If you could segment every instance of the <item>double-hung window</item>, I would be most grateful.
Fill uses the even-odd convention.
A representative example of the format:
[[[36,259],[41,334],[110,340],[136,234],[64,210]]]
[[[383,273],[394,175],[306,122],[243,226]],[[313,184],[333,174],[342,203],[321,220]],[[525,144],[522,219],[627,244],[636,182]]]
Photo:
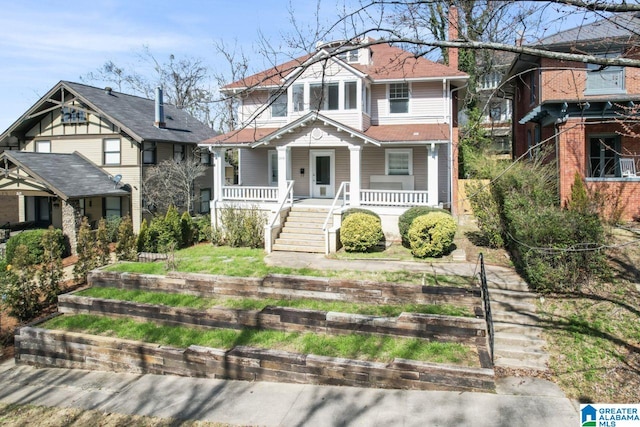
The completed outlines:
[[[292,94],[293,112],[299,112],[304,111],[304,84],[294,84],[292,87]]]
[[[271,110],[271,117],[286,117],[287,115],[288,102],[287,101],[287,95],[286,91],[282,93],[278,93],[278,91],[272,91],[270,96]]]
[[[389,97],[390,113],[395,114],[409,113],[409,84],[405,82],[406,83],[393,83],[389,85]]]
[[[183,144],[174,144],[173,147],[173,156],[175,163],[179,163],[186,159],[185,158],[185,148]]]
[[[588,175],[590,177],[613,177],[620,176],[619,165],[619,154],[621,150],[620,138],[616,135],[606,135],[602,136],[591,136],[589,139],[589,159],[590,161]]]
[[[115,217],[122,217],[122,206],[120,197],[104,197],[104,218]]]
[[[109,139],[104,139],[103,143],[104,155],[103,159],[104,165],[119,165],[121,162],[121,142],[119,138],[107,138]]]
[[[386,175],[412,175],[412,149],[387,149],[385,152],[385,165]]]
[[[321,84],[310,84],[310,108],[313,110],[339,110],[339,83],[327,83]]]
[[[143,164],[156,164],[157,159],[156,155],[157,151],[157,147],[155,142],[143,142]]]
[[[200,192],[200,213],[202,214],[211,212],[210,211],[211,189],[206,188],[208,189],[201,189]]]
[[[357,109],[357,96],[358,98],[357,89],[357,81],[346,81],[344,88],[345,95],[344,104],[344,109],[346,110]]]
[[[200,163],[208,166],[212,164],[211,161],[211,154],[207,148],[201,148],[200,151]]]
[[[269,180],[269,185],[274,186],[278,184],[278,156],[276,150],[269,150],[268,154],[269,156],[268,160]]]

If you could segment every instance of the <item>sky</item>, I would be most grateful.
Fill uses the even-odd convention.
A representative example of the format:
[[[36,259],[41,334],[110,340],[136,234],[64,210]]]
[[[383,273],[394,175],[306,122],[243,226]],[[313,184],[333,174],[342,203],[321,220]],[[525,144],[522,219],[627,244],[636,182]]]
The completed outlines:
[[[139,55],[145,45],[159,60],[166,61],[172,52],[177,56],[200,58],[213,68],[225,66],[215,56],[214,41],[223,41],[231,45],[237,42],[246,54],[251,54],[261,32],[277,46],[283,32],[289,31],[289,0],[181,0],[177,1],[117,0],[96,0],[89,2],[57,2],[46,0],[21,0],[17,1],[3,1],[0,16],[0,132],[5,130],[61,79],[80,82],[80,77],[101,67],[106,61],[111,60],[120,66],[140,67]],[[313,1],[295,1],[293,6],[297,17],[302,21],[311,20],[316,9]]]
[[[282,44],[283,36],[293,31],[289,11],[293,7],[297,21],[304,26],[313,27],[315,23],[316,0],[181,0],[177,1],[155,0],[95,0],[91,2],[55,2],[48,0],[22,0],[17,1],[3,1],[0,18],[0,133],[5,130],[60,80],[82,82],[81,78],[98,69],[109,60],[121,67],[137,70],[143,66],[139,58],[144,46],[148,46],[152,54],[164,63],[172,53],[178,57],[201,58],[212,70],[222,70],[226,63],[215,54],[214,41],[223,41],[227,46],[236,44],[252,60],[250,71],[256,72],[266,68],[263,58],[255,51],[260,36],[267,38],[276,49]],[[320,13],[326,20],[338,13],[342,3],[357,3],[357,0],[322,0]],[[98,82],[88,81],[89,85],[104,86]]]

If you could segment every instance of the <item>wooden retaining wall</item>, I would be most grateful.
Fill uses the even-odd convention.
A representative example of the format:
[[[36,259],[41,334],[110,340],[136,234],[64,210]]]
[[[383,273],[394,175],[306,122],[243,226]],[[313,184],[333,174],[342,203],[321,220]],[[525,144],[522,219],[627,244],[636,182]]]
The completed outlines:
[[[473,369],[400,359],[396,359],[390,363],[370,362],[244,347],[236,347],[228,351],[194,346],[184,349],[173,348],[127,340],[76,333],[50,330],[27,326],[19,329],[15,337],[15,362],[40,366],[88,369],[121,372],[145,373],[258,381],[269,381],[404,389],[472,391],[495,391],[493,369]]]
[[[482,316],[480,287],[464,287],[423,286],[411,284],[381,283],[377,282],[300,276],[276,275],[268,275],[263,278],[253,278],[222,276],[188,273],[176,273],[166,276],[130,273],[109,272],[94,270],[88,275],[88,284],[97,287],[112,287],[174,293],[182,293],[211,297],[219,295],[262,298],[293,299],[302,298],[324,300],[336,300],[376,304],[401,304],[405,303],[426,304],[448,303],[471,308],[477,315]]]
[[[313,332],[332,334],[347,334],[352,332],[433,339],[440,341],[476,344],[486,342],[484,319],[410,313],[403,313],[398,317],[386,317],[269,306],[261,310],[246,310],[215,307],[205,310],[104,299],[65,294],[58,297],[58,309],[61,313],[84,314],[98,314],[152,321],[168,325],[241,329],[246,327],[290,331]]]

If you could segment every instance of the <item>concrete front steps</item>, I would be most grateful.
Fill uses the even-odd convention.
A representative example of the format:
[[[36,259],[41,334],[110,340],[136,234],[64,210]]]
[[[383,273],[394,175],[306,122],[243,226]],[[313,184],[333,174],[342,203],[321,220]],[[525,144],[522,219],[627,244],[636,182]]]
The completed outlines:
[[[529,291],[525,282],[517,276],[503,275],[497,281],[488,276],[488,283],[494,330],[494,363],[496,367],[515,369],[544,371],[548,369],[549,356],[545,350],[546,342],[542,337],[544,329],[540,324],[540,319],[536,312],[536,303],[537,297]]]
[[[325,208],[306,207],[294,205],[286,218],[283,228],[278,238],[277,237],[272,249],[276,251],[304,252],[309,253],[325,253],[325,235],[323,228],[329,209]],[[332,223],[330,219],[328,227],[331,227]]]

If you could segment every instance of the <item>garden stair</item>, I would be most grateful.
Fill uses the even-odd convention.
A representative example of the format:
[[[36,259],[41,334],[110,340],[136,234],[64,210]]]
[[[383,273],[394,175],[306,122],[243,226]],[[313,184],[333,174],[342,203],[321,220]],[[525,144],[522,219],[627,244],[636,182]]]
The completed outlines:
[[[548,369],[549,356],[545,350],[546,342],[542,336],[544,329],[536,312],[536,295],[528,291],[528,285],[518,276],[505,274],[498,277],[488,277],[488,282],[491,308],[494,325],[494,362],[496,367],[543,371]]]
[[[273,246],[274,251],[306,252],[309,253],[325,253],[325,233],[323,230],[323,226],[329,211],[328,207],[322,208],[299,206],[294,205],[288,215],[285,221],[281,232]],[[331,227],[332,223],[330,219],[328,227]]]

